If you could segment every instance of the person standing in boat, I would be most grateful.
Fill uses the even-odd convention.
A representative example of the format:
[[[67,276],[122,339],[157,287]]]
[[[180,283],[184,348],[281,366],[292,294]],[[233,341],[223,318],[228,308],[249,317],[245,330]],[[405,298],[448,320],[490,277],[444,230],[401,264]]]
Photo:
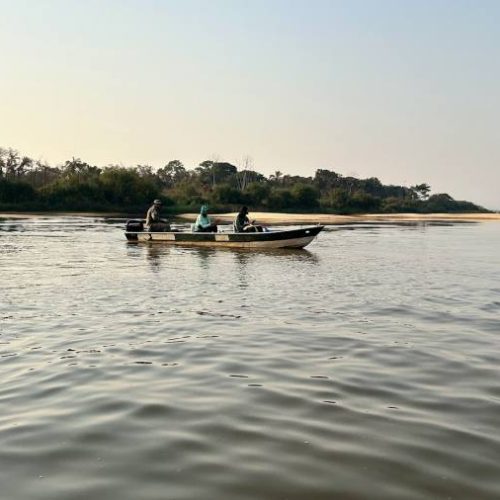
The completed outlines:
[[[160,199],[155,199],[152,206],[148,210],[146,216],[146,227],[148,231],[155,232],[163,232],[170,231],[170,226],[166,220],[161,218],[161,211],[162,203]]]
[[[216,223],[212,221],[208,214],[208,206],[203,204],[200,210],[200,213],[197,218],[192,231],[199,232],[217,232],[217,227]]]
[[[240,210],[233,224],[235,232],[262,232],[263,230],[262,226],[255,225],[255,221],[250,221],[248,215],[248,208],[244,205]]]

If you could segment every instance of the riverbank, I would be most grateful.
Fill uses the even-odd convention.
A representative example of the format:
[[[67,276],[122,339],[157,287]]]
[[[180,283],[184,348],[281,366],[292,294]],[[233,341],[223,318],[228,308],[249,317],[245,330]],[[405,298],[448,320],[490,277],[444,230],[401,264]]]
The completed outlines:
[[[379,214],[342,215],[334,214],[311,214],[264,212],[251,212],[250,218],[262,224],[273,225],[319,224],[330,225],[365,223],[397,223],[420,222],[471,222],[500,221],[500,213],[442,213],[420,214],[411,213]],[[112,213],[106,212],[0,212],[0,218],[7,219],[20,219],[30,217],[40,217],[63,216],[122,218],[132,218],[141,216],[116,212]],[[215,213],[210,215],[222,223],[231,223],[236,218],[236,213]],[[183,213],[173,216],[177,219],[189,222],[195,221],[198,213]],[[168,218],[168,212],[164,213]]]
[[[391,214],[372,214],[350,215],[324,214],[306,214],[284,213],[258,212],[252,212],[249,218],[263,224],[271,225],[304,224],[314,224],[335,225],[376,222],[383,223],[424,222],[461,222],[484,221],[500,221],[500,213],[476,213],[456,214],[444,213],[422,214],[407,213]],[[228,223],[233,221],[236,217],[236,213],[224,213],[220,214],[212,214],[212,217],[223,223]],[[194,213],[184,213],[177,216],[178,218],[188,221],[194,221],[198,215]]]

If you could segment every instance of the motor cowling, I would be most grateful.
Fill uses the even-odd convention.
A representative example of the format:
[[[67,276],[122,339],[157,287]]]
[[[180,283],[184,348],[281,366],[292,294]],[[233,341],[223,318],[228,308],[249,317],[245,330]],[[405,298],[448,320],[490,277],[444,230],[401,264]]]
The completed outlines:
[[[129,232],[140,232],[144,230],[144,224],[142,220],[128,220],[126,223],[126,231]]]

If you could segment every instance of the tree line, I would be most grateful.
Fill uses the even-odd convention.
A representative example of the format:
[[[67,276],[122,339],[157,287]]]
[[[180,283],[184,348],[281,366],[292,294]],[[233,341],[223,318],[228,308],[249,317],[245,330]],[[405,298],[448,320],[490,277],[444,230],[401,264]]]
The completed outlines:
[[[42,161],[36,161],[11,148],[0,148],[0,210],[68,210],[117,211],[131,213],[141,211],[156,198],[160,198],[172,213],[198,209],[201,203],[210,203],[212,210],[234,210],[245,204],[256,210],[325,212],[344,214],[376,212],[384,213],[397,212],[485,212],[484,208],[467,201],[457,201],[445,193],[431,194],[431,187],[426,182],[413,186],[385,185],[376,177],[364,179],[342,175],[329,169],[318,169],[313,177],[293,176],[277,171],[268,177],[254,170],[250,159],[245,160],[239,168],[231,163],[207,159],[189,170],[180,160],[172,160],[157,170],[149,165],[126,167],[120,165],[96,166],[75,157],[58,166],[51,166]]]

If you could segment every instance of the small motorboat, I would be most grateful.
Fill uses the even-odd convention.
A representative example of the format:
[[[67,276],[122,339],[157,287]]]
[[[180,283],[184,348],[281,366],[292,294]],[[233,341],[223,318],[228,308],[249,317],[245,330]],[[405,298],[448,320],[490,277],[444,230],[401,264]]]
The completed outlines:
[[[214,233],[185,231],[180,228],[165,232],[153,232],[144,229],[143,221],[138,220],[131,220],[127,222],[125,236],[129,242],[160,242],[168,244],[187,246],[244,248],[255,249],[290,248],[297,249],[304,248],[321,232],[324,226],[320,225],[288,230],[268,230],[261,232],[218,232]]]

